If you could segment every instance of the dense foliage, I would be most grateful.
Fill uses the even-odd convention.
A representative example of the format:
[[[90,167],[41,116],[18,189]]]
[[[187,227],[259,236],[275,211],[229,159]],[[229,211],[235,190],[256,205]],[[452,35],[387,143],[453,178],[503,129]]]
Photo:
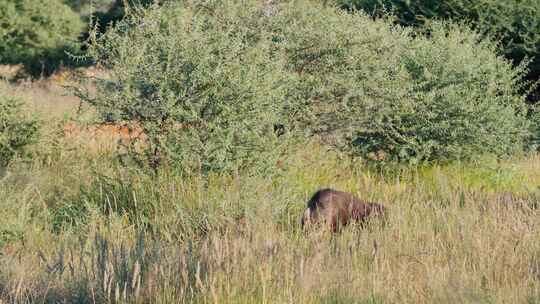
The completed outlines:
[[[28,144],[33,143],[36,138],[38,128],[38,124],[36,120],[24,114],[21,107],[22,103],[15,98],[7,97],[0,95],[0,168],[4,168],[10,163],[13,158],[22,153]]]
[[[536,80],[540,78],[540,1],[534,0],[512,0],[508,1],[494,0],[431,0],[427,1],[423,0],[404,1],[398,0],[338,0],[339,4],[348,8],[362,9],[371,14],[379,16],[387,12],[393,12],[400,24],[417,26],[421,27],[427,26],[435,19],[450,19],[460,22],[468,22],[479,32],[501,40],[502,49],[498,50],[516,63],[520,63],[526,57],[531,58],[529,79]]]
[[[517,94],[523,69],[514,70],[509,62],[497,57],[495,47],[490,41],[482,41],[478,35],[466,29],[454,26],[434,25],[429,39],[422,36],[412,38],[408,30],[391,26],[385,21],[373,21],[360,13],[350,14],[314,7],[299,7],[294,4],[283,10],[282,39],[289,66],[287,71],[295,73],[299,85],[292,88],[294,104],[305,104],[304,125],[317,134],[331,134],[338,144],[352,146],[353,150],[363,156],[378,154],[390,159],[416,162],[438,160],[465,159],[484,154],[507,154],[522,148],[528,124],[524,115],[524,99]]]
[[[175,5],[162,9],[136,10],[96,42],[91,50],[97,61],[112,70],[111,80],[103,80],[98,83],[98,95],[94,98],[85,98],[92,104],[109,120],[140,124],[149,139],[142,161],[153,168],[166,162],[187,172],[200,171],[222,171],[249,164],[259,168],[275,160],[274,148],[276,143],[272,128],[277,119],[277,110],[284,97],[279,87],[281,79],[279,58],[275,56],[270,33],[246,25],[257,22],[259,17],[255,6],[243,8],[241,4],[230,5],[207,11],[196,5]],[[214,16],[211,12],[219,12],[219,16]]]
[[[498,56],[492,43],[467,29],[439,24],[432,28],[430,38],[412,36],[409,30],[394,26],[385,21],[375,21],[361,13],[348,14],[335,9],[297,1],[278,4],[262,4],[257,1],[241,3],[213,2],[175,3],[136,12],[94,43],[92,50],[96,60],[114,71],[112,78],[101,81],[96,98],[85,98],[98,108],[103,117],[111,120],[140,123],[151,139],[145,158],[151,164],[167,158],[182,168],[200,167],[205,171],[229,169],[240,163],[259,164],[274,158],[268,157],[275,144],[272,126],[278,123],[295,134],[322,136],[337,146],[365,157],[383,153],[385,159],[414,162],[471,158],[483,154],[508,154],[521,149],[530,128],[525,117],[524,98],[518,94],[523,68],[513,69],[511,64]]]
[[[0,63],[16,64],[23,63],[28,72],[35,75],[48,74],[64,61],[70,60],[65,51],[74,51],[77,46],[77,38],[83,28],[83,24],[79,16],[60,0],[0,0]]]

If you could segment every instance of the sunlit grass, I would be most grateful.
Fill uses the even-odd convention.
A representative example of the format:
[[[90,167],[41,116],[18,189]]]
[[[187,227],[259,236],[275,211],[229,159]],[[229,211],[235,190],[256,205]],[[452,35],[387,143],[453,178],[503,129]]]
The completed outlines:
[[[9,175],[0,182],[1,212],[0,300],[9,303],[103,302],[156,303],[186,302],[195,303],[516,303],[537,301],[539,295],[540,243],[537,205],[540,161],[537,156],[473,164],[458,164],[403,170],[398,174],[387,174],[356,164],[314,143],[285,158],[283,174],[271,177],[234,175],[186,178],[165,172],[153,177],[120,168],[108,151],[101,154],[52,135],[50,141],[42,140],[32,163],[14,163]],[[298,219],[309,196],[319,187],[331,187],[352,192],[362,198],[383,203],[390,208],[390,220],[387,226],[374,225],[362,231],[352,227],[336,237],[320,231],[304,234],[298,230]],[[508,202],[503,198],[506,192],[515,193],[515,200]]]
[[[64,137],[62,114],[45,119],[40,142],[31,149],[32,159],[18,159],[0,181],[0,303],[386,303],[537,303],[540,299],[540,244],[538,212],[540,176],[540,156],[531,155],[499,161],[487,158],[477,163],[455,163],[428,167],[380,169],[365,166],[314,142],[296,148],[281,160],[282,171],[272,176],[236,174],[184,177],[165,170],[156,175],[143,174],[134,168],[122,168],[114,155],[114,142],[88,140],[88,134]],[[337,236],[324,231],[300,232],[299,219],[307,200],[314,191],[323,186],[351,192],[365,200],[379,202],[389,207],[389,222],[384,227],[375,222],[364,231],[352,226]]]

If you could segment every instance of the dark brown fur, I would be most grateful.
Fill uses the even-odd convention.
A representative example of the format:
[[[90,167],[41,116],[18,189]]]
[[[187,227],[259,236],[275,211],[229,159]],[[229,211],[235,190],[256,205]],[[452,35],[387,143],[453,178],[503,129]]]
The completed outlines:
[[[301,219],[301,224],[303,228],[308,224],[317,223],[323,221],[329,226],[332,231],[337,232],[342,227],[347,225],[352,222],[363,224],[372,216],[385,216],[387,212],[385,206],[375,203],[369,203],[361,200],[349,193],[330,189],[321,189],[315,193],[307,203],[307,208]]]

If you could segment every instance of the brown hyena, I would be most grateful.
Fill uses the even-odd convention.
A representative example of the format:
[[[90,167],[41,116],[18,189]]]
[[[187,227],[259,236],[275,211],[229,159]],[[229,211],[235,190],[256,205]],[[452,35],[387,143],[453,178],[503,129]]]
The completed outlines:
[[[333,232],[337,232],[340,228],[352,222],[358,223],[362,225],[372,216],[380,216],[385,217],[387,212],[386,208],[382,205],[375,203],[370,203],[362,201],[351,194],[346,192],[329,189],[321,189],[316,192],[307,203],[307,208],[301,219],[301,224],[303,229],[307,225],[321,222],[325,222]]]

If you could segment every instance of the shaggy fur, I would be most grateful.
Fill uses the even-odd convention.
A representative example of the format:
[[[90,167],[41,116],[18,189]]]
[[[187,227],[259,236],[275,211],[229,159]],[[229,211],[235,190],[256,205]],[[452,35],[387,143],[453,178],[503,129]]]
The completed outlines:
[[[346,192],[329,189],[321,189],[315,193],[307,203],[307,208],[301,219],[302,229],[308,225],[325,222],[333,232],[337,232],[342,227],[347,225],[352,222],[360,223],[362,225],[372,216],[385,216],[387,212],[386,208],[382,205],[375,203],[371,203],[365,202]]]

